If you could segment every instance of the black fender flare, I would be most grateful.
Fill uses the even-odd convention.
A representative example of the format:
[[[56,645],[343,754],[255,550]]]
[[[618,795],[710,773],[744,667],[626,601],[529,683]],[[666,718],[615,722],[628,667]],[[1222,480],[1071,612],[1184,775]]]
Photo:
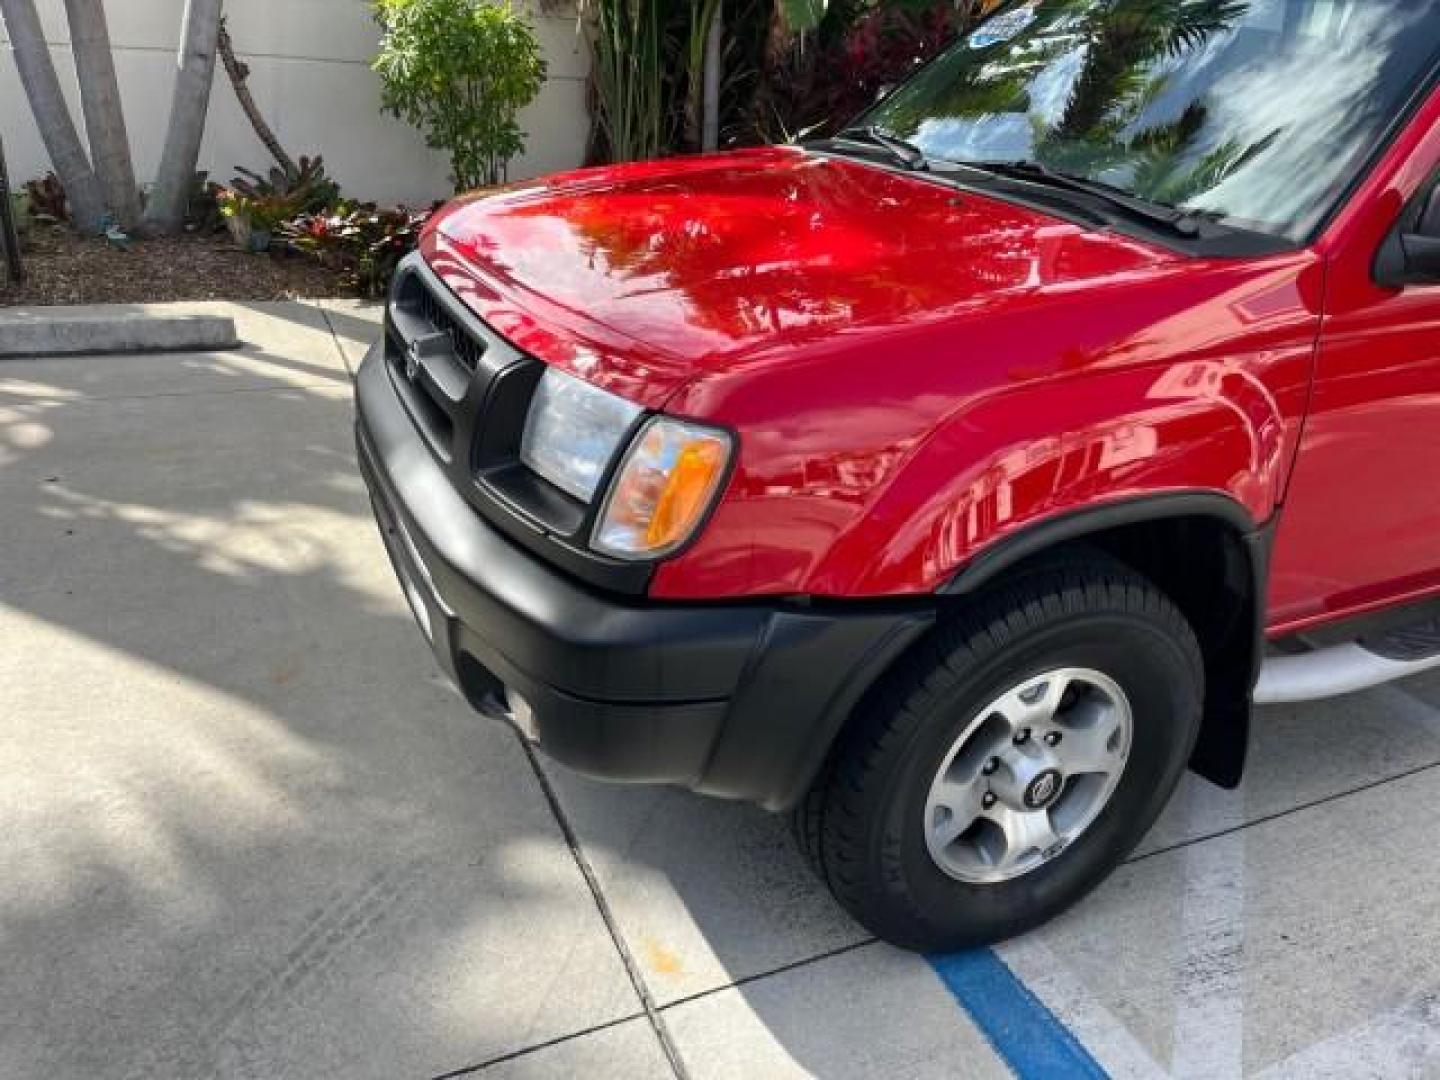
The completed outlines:
[[[1123,527],[1184,518],[1209,518],[1227,525],[1238,535],[1245,565],[1229,568],[1246,579],[1248,602],[1227,649],[1207,651],[1207,687],[1204,724],[1190,762],[1193,771],[1227,789],[1237,786],[1242,778],[1248,747],[1252,695],[1265,655],[1266,602],[1272,549],[1279,513],[1260,525],[1240,502],[1214,491],[1180,491],[1141,496],[1065,513],[1037,522],[987,548],[956,572],[937,592],[940,596],[961,597],[972,595],[1016,565],[1043,552]]]
[[[1169,492],[1130,498],[1060,514],[1034,523],[984,549],[937,590],[942,595],[965,595],[973,593],[1011,567],[1043,551],[1118,527],[1184,517],[1213,517],[1231,526],[1243,537],[1259,531],[1259,527],[1246,508],[1229,496],[1207,491],[1191,492]]]

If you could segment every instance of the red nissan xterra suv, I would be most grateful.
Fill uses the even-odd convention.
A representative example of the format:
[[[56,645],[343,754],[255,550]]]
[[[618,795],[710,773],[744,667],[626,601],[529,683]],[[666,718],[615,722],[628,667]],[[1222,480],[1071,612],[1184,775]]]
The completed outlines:
[[[396,571],[441,663],[480,711],[506,717],[551,757],[599,778],[674,784],[793,813],[800,844],[842,904],[872,932],[908,948],[945,949],[1014,935],[1051,917],[1095,886],[1147,832],[1186,766],[1223,786],[1240,781],[1252,703],[1313,701],[1440,665],[1440,6],[1424,0],[1044,0],[1008,4],[836,137],[796,146],[580,171],[457,201],[438,215],[394,281],[383,337],[358,373],[358,453]]]

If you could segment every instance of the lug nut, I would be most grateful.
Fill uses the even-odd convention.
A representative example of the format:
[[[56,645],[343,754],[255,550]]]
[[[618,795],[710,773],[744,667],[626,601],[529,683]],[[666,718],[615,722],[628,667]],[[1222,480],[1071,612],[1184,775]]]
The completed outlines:
[[[982,809],[991,809],[997,800],[995,794],[987,792],[982,798]]]
[[[982,775],[993,775],[998,769],[1000,763],[998,757],[991,757],[986,761],[982,767]]]
[[[1015,745],[1022,745],[1028,742],[1031,737],[1031,732],[1029,728],[1024,728],[1014,735],[1013,741]]]
[[[1059,732],[1051,732],[1045,735],[1044,740],[1047,746],[1055,746],[1061,742],[1062,737]]]

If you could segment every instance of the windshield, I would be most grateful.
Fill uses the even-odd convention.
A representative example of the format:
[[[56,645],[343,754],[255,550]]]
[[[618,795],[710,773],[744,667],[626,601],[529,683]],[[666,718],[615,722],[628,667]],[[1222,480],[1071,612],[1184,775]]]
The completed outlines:
[[[1034,0],[1009,3],[867,114],[860,123],[911,142],[929,158],[960,162],[1027,162],[1110,185],[1153,203],[1212,215],[1230,224],[1302,242],[1319,223],[1405,107],[1440,55],[1440,5],[1430,0]]]

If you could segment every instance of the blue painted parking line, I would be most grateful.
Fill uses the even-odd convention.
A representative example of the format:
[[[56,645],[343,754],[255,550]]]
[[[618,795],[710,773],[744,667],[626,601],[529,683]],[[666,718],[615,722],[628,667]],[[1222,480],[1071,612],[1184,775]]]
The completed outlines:
[[[1106,1072],[1056,1016],[1015,976],[992,949],[929,957],[929,962],[953,996],[972,1018],[977,1027],[1020,1080],[1061,1077],[1106,1078]]]

